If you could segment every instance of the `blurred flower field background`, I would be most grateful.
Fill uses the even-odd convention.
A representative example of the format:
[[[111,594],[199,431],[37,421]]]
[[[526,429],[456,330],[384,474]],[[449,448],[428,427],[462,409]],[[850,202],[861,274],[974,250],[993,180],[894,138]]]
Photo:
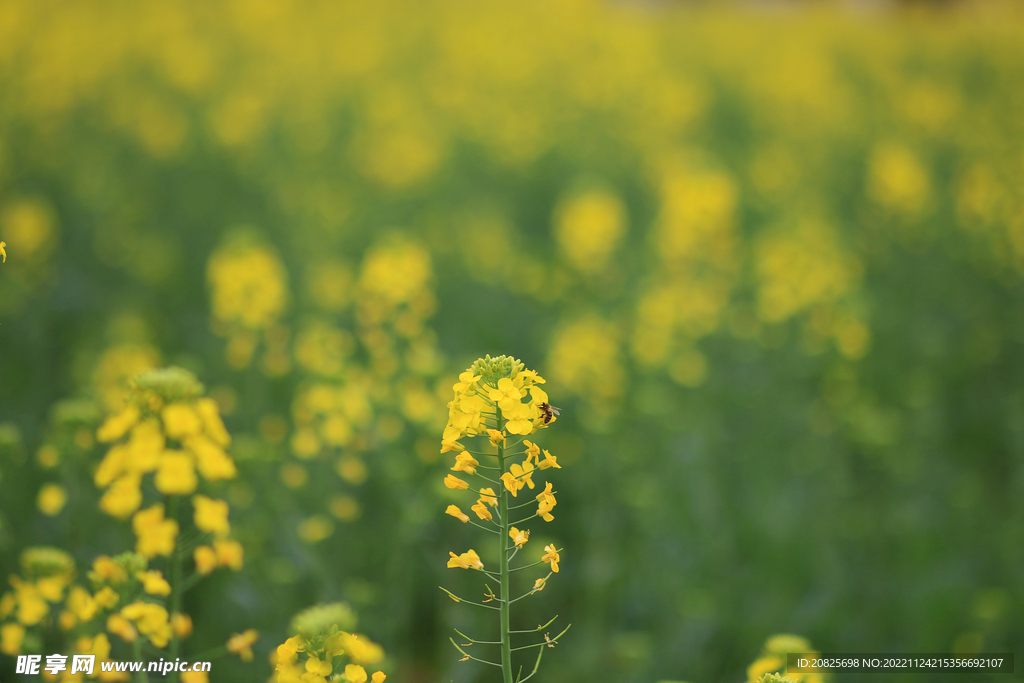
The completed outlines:
[[[388,681],[486,681],[492,672],[459,660],[447,637],[468,618],[437,586],[476,590],[444,563],[472,534],[442,513],[457,498],[441,482],[451,463],[439,445],[457,374],[484,353],[513,355],[541,373],[561,417],[544,444],[564,465],[554,522],[534,530],[533,550],[557,537],[562,567],[521,629],[560,614],[574,627],[544,659],[543,681],[740,681],[771,633],[799,633],[825,652],[999,652],[1024,646],[1024,305],[1024,11],[1015,3],[885,6],[780,5],[736,7],[570,0],[507,3],[266,1],[58,2],[7,0],[0,5],[0,238],[7,243],[0,289],[0,594],[24,584],[26,549],[63,548],[82,581],[99,557],[133,549],[132,525],[102,510],[97,468],[111,446],[96,441],[99,425],[123,408],[136,373],[173,364],[194,373],[227,428],[236,476],[203,476],[200,492],[230,505],[230,549],[210,555],[210,573],[183,597],[193,628],[180,650],[191,657],[255,628],[254,655],[215,660],[212,681],[265,681],[294,614],[319,603],[347,603],[343,621],[382,648]],[[57,600],[23,643],[10,628],[5,651],[62,652]],[[130,659],[130,649],[112,632],[113,658]],[[0,679],[13,678],[14,657],[0,655]]]

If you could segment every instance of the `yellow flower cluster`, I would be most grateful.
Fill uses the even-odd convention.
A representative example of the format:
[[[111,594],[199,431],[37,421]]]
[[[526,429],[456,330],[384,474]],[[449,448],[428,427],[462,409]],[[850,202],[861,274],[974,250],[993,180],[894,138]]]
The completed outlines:
[[[497,570],[488,570],[474,548],[460,554],[450,552],[447,567],[480,571],[499,583],[500,596],[488,587],[483,602],[496,602],[499,618],[501,654],[500,663],[473,656],[464,650],[481,641],[458,634],[471,642],[460,645],[452,641],[466,660],[474,659],[502,668],[504,680],[512,680],[511,652],[520,649],[511,647],[510,604],[542,590],[552,574],[559,572],[560,551],[549,543],[538,561],[513,568],[509,564],[530,541],[531,530],[520,525],[538,516],[548,523],[555,518],[551,513],[557,502],[551,481],[544,482],[544,489],[536,495],[537,510],[519,519],[512,519],[514,510],[532,505],[529,501],[510,507],[509,498],[516,498],[524,488],[535,489],[534,476],[551,469],[561,469],[556,457],[527,438],[556,420],[559,410],[548,403],[548,395],[539,387],[545,380],[518,360],[505,356],[494,358],[487,356],[476,361],[453,386],[454,398],[448,405],[449,419],[442,436],[441,453],[455,452],[455,461],[451,470],[491,485],[475,489],[463,478],[447,473],[443,483],[451,491],[473,490],[478,497],[471,510],[482,523],[475,522],[456,505],[448,505],[446,514],[496,535],[500,541]],[[511,598],[511,572],[543,564],[549,565],[549,574],[535,580],[532,588],[518,598]],[[486,608],[491,606],[464,599],[442,588],[453,601]],[[480,451],[471,451],[461,440],[468,437],[479,437]],[[494,459],[484,466],[477,457]],[[511,462],[519,456],[525,456],[521,461]]]
[[[59,603],[64,599],[66,590],[71,583],[74,572],[74,562],[68,554],[56,548],[38,547],[25,550],[20,559],[23,576],[12,575],[9,580],[12,590],[0,596],[0,622],[13,616],[14,623],[4,624],[0,650],[12,654],[19,652],[25,632],[24,628],[41,624],[50,615],[50,605]]]
[[[216,401],[201,396],[202,387],[191,374],[178,368],[142,372],[135,380],[130,402],[120,411],[110,415],[97,430],[97,440],[103,443],[114,442],[96,470],[94,480],[97,486],[106,490],[100,501],[101,510],[121,519],[132,515],[132,526],[137,538],[137,552],[147,558],[172,554],[179,530],[178,520],[166,519],[163,503],[139,511],[143,499],[141,485],[143,476],[152,472],[155,489],[166,496],[188,496],[197,490],[200,477],[211,482],[234,478],[237,472],[234,462],[225,450],[231,439],[222,421]],[[219,546],[214,564],[238,567],[241,562],[241,548],[237,543],[224,538],[230,531],[227,503],[196,494],[192,499],[197,529],[216,535]],[[209,557],[205,551],[197,549],[197,556]]]
[[[377,664],[384,659],[383,648],[364,637],[341,629],[338,624],[353,625],[356,619],[348,606],[341,603],[315,606],[297,615],[293,620],[291,629],[299,632],[285,641],[276,649],[276,683],[325,683],[329,680],[344,683],[382,683],[387,678],[383,672],[378,671],[369,676],[364,666]],[[347,664],[341,657],[348,659]]]
[[[505,430],[512,435],[530,435],[557,418],[547,412],[541,407],[547,405],[548,396],[538,385],[546,382],[532,371],[517,372],[514,378],[502,377],[492,385],[480,384],[481,377],[470,369],[460,374],[458,383],[453,386],[455,397],[448,405],[450,418],[442,436],[442,453],[450,451],[463,451],[464,447],[458,440],[467,436],[475,436],[488,430],[483,415],[494,413],[487,411],[497,408],[502,416]],[[497,439],[504,438],[497,429]]]
[[[207,267],[207,277],[210,288],[215,331],[228,338],[227,360],[233,367],[243,368],[249,365],[259,342],[259,333],[264,332],[267,345],[264,367],[271,375],[281,375],[289,369],[290,363],[287,353],[287,334],[278,329],[278,320],[288,305],[289,295],[286,270],[276,252],[269,246],[246,234],[237,234],[210,256]]]

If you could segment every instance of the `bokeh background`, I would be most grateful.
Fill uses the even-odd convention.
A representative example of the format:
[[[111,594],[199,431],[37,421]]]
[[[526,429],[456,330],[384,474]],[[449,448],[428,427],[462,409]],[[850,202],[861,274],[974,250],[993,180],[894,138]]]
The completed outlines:
[[[519,613],[520,628],[560,613],[574,628],[545,658],[539,681],[740,681],[769,634],[800,633],[825,652],[985,652],[1021,650],[1024,592],[1024,13],[1018,3],[915,5],[754,4],[742,7],[586,0],[501,2],[95,1],[6,0],[0,4],[0,234],[9,256],[0,269],[0,577],[18,572],[18,555],[28,546],[62,546],[85,569],[96,555],[132,547],[128,526],[99,513],[91,472],[104,452],[93,437],[102,416],[124,402],[126,381],[140,369],[174,363],[196,372],[225,414],[241,476],[214,490],[232,504],[232,526],[247,552],[243,571],[217,573],[185,599],[196,629],[184,652],[205,649],[248,627],[260,629],[255,661],[215,663],[212,681],[264,681],[292,614],[320,601],[346,600],[359,614],[359,629],[386,648],[389,681],[491,681],[446,641],[466,613],[436,588],[471,589],[471,577],[445,569],[446,558],[479,540],[442,511],[457,498],[440,483],[450,464],[437,447],[456,375],[483,353],[516,355],[542,374],[562,417],[541,441],[559,458],[557,520],[536,531],[564,546],[562,572]],[[13,658],[0,656],[0,679],[13,677]]]

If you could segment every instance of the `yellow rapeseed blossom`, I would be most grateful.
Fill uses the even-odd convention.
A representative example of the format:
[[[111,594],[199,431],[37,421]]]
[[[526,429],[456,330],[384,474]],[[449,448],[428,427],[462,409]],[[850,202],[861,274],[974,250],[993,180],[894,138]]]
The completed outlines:
[[[226,644],[227,651],[231,653],[238,654],[241,660],[245,662],[252,661],[253,657],[252,645],[258,640],[259,634],[255,629],[249,629],[239,634],[233,634]]]
[[[0,652],[13,656],[21,654],[21,648],[25,634],[25,627],[18,623],[5,623],[0,628]]]
[[[161,503],[136,513],[132,520],[132,526],[137,538],[136,552],[148,559],[160,555],[169,555],[174,551],[176,539],[179,529],[177,521],[164,519],[164,507]]]
[[[445,486],[450,489],[460,490],[464,490],[468,489],[468,485],[465,481],[451,475],[447,475],[444,480]]]
[[[234,571],[240,571],[243,565],[244,557],[244,551],[242,545],[237,541],[230,539],[218,538],[212,542],[217,559],[218,566],[228,567]]]
[[[90,575],[90,579],[97,583],[105,583],[120,584],[128,581],[128,575],[124,567],[115,561],[110,556],[102,555],[94,559]]]
[[[544,548],[546,552],[542,559],[543,563],[549,563],[552,572],[558,573],[559,569],[558,564],[560,557],[558,552],[553,545],[548,544]]]
[[[192,634],[193,628],[193,622],[189,615],[181,613],[174,613],[171,617],[171,626],[174,633],[180,638],[185,638]]]
[[[164,578],[161,572],[154,570],[141,572],[136,576],[142,584],[145,592],[152,595],[167,596],[171,594],[171,586]]]
[[[551,511],[556,504],[552,481],[542,481],[544,488],[536,497],[537,511],[514,512],[530,503],[509,506],[509,499],[526,487],[535,488],[534,477],[545,477],[561,468],[554,456],[527,437],[554,423],[559,411],[550,405],[548,395],[541,387],[546,381],[515,358],[486,356],[462,373],[453,387],[454,395],[448,406],[450,415],[441,437],[441,453],[455,452],[455,461],[451,470],[482,479],[498,489],[497,494],[492,486],[479,486],[477,499],[470,509],[483,523],[474,525],[497,534],[500,541],[498,567],[488,572],[474,549],[460,555],[449,551],[448,568],[477,569],[499,583],[500,596],[488,587],[483,602],[496,602],[501,631],[501,662],[485,661],[502,668],[504,680],[512,680],[511,645],[512,633],[509,629],[510,604],[541,590],[546,584],[547,577],[535,581],[533,589],[514,599],[511,594],[510,572],[541,564],[537,562],[513,568],[509,564],[529,541],[531,531],[520,526],[537,515],[550,523],[554,518]],[[541,562],[551,565],[549,575],[559,572],[559,556],[553,545],[547,545]],[[444,483],[448,489],[471,490],[469,482],[447,473]],[[445,513],[465,523],[471,520],[457,505],[449,505]],[[471,452],[460,440],[475,437],[481,445]],[[458,603],[479,605],[442,588],[451,599]],[[465,661],[472,657],[461,646],[455,643]]]
[[[161,455],[158,469],[154,478],[154,483],[158,491],[167,495],[187,495],[195,491],[198,485],[198,479],[191,455],[185,452],[168,450]]]
[[[123,640],[127,642],[132,642],[138,637],[138,633],[131,621],[121,614],[117,613],[109,616],[106,623],[106,630],[110,633],[118,636]]]
[[[449,505],[446,510],[446,514],[448,514],[458,519],[464,523],[469,522],[469,517],[462,512],[457,506],[453,505]]]
[[[520,530],[513,526],[509,531],[509,536],[517,548],[521,548],[529,540],[530,530]]]
[[[100,499],[99,506],[102,511],[114,517],[122,519],[126,518],[138,509],[142,502],[141,479],[138,475],[127,474],[115,480]]]
[[[161,416],[165,431],[168,437],[180,440],[199,433],[202,428],[202,421],[197,413],[189,403],[171,403],[162,409]]]
[[[482,570],[484,565],[475,551],[471,549],[460,555],[456,555],[450,552],[451,559],[449,559],[447,567],[452,568],[475,569]]]
[[[218,536],[227,536],[230,532],[230,525],[228,519],[229,507],[226,501],[212,499],[202,495],[197,495],[192,498],[194,510],[194,520],[196,527],[202,531],[214,534]]]
[[[195,549],[193,554],[197,572],[203,575],[211,573],[218,565],[218,559],[216,551],[212,547],[205,545],[200,545]]]
[[[67,493],[65,488],[57,484],[49,483],[41,487],[37,497],[37,508],[44,514],[48,516],[56,516],[62,511],[67,501]]]

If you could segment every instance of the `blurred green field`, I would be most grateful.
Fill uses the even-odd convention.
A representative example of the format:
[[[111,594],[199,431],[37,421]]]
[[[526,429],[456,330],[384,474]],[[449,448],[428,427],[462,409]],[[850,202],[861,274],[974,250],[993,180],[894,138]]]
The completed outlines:
[[[562,570],[515,618],[522,629],[561,614],[574,627],[546,657],[537,681],[740,682],[772,633],[800,633],[823,652],[1024,652],[1024,228],[1024,11],[1012,2],[886,7],[779,4],[744,7],[568,0],[507,3],[291,0],[46,2],[0,2],[0,235],[8,251],[0,281],[0,595],[26,547],[54,546],[71,553],[82,581],[96,558],[132,549],[132,525],[102,512],[94,474],[106,451],[95,430],[125,403],[129,378],[148,368],[177,364],[195,373],[223,414],[239,476],[199,487],[230,504],[231,534],[246,551],[241,571],[217,570],[184,596],[195,631],[181,646],[190,657],[252,627],[260,633],[252,663],[234,656],[214,662],[214,683],[267,681],[292,616],[315,603],[345,601],[359,617],[356,629],[384,648],[388,682],[493,681],[492,672],[459,660],[447,637],[473,617],[436,587],[476,591],[472,577],[445,569],[449,551],[468,548],[474,534],[443,513],[457,497],[441,483],[451,464],[438,450],[457,374],[483,354],[516,356],[547,378],[546,391],[562,413],[542,444],[559,458],[557,519],[534,532],[533,547],[559,542]],[[63,652],[96,625],[62,629],[56,605],[14,651]],[[14,678],[14,657],[0,654],[0,679]],[[113,636],[114,657],[130,658],[130,648]],[[0,624],[19,619],[0,603]]]

